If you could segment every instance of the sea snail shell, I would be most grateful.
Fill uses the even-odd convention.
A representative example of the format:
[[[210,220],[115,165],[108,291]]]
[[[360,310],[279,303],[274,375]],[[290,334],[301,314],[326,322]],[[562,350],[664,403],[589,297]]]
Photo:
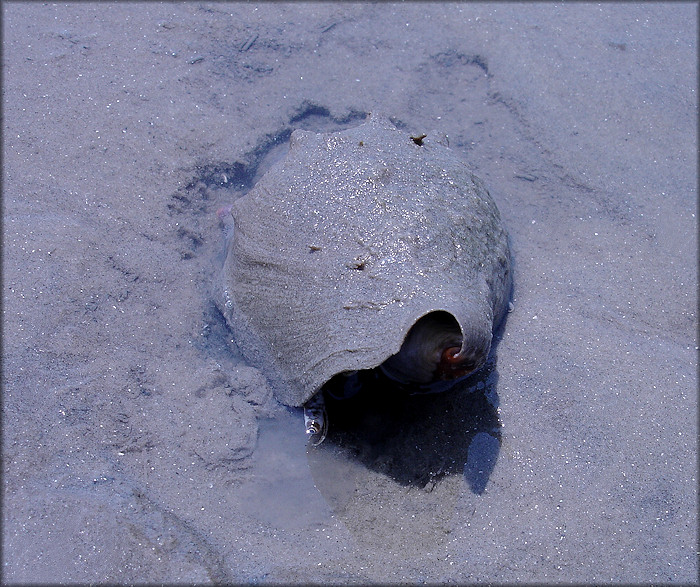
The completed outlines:
[[[246,358],[265,372],[279,400],[290,406],[304,406],[335,374],[380,367],[388,376],[404,384],[425,388],[463,377],[481,366],[488,355],[493,331],[507,310],[511,287],[510,256],[507,237],[495,204],[484,185],[451,150],[426,138],[416,141],[382,117],[375,115],[358,127],[334,133],[292,132],[288,156],[265,174],[250,192],[232,204],[233,230],[222,275],[220,305]]]

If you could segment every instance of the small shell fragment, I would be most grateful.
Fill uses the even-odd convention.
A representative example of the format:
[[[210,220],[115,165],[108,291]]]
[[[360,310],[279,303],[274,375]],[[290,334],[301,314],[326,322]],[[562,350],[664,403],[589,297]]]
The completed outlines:
[[[321,444],[327,435],[328,423],[323,396],[323,394],[317,394],[304,404],[304,421],[307,437],[313,446],[317,446]]]

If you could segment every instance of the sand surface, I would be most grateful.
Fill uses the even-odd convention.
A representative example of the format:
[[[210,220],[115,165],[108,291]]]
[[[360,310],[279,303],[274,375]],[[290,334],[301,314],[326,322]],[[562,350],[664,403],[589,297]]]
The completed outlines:
[[[474,582],[690,583],[697,579],[697,10],[695,4],[394,4],[4,3],[3,10],[2,390],[3,394],[3,580],[7,582],[229,582],[313,583]],[[409,133],[442,135],[488,185],[510,233],[515,264],[514,308],[491,366],[475,383],[476,391],[435,396],[434,401],[376,408],[364,437],[356,432],[307,451],[301,413],[276,403],[261,372],[245,364],[212,300],[212,283],[224,256],[224,235],[216,210],[244,194],[283,152],[291,129],[332,130],[357,124],[371,111],[381,111]]]

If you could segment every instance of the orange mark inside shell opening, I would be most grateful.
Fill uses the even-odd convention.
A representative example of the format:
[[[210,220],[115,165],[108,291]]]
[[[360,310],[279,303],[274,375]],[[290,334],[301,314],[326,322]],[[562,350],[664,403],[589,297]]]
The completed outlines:
[[[437,370],[440,379],[447,380],[455,379],[463,377],[471,373],[474,369],[473,363],[464,357],[460,356],[461,347],[448,347],[443,350]]]

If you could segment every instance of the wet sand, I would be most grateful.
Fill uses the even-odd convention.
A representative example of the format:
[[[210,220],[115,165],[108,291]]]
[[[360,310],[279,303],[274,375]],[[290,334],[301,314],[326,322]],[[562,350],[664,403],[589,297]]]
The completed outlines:
[[[223,4],[5,3],[3,7],[3,580],[7,582],[181,582],[356,583],[379,582],[691,583],[697,579],[697,8],[692,4]],[[514,307],[489,368],[464,389],[365,415],[379,437],[345,429],[315,450],[306,448],[301,413],[276,403],[261,373],[245,363],[213,302],[213,282],[224,256],[224,235],[216,211],[243,194],[281,154],[292,129],[331,130],[357,124],[371,111],[383,112],[408,133],[444,136],[487,185],[510,233],[515,264]]]

